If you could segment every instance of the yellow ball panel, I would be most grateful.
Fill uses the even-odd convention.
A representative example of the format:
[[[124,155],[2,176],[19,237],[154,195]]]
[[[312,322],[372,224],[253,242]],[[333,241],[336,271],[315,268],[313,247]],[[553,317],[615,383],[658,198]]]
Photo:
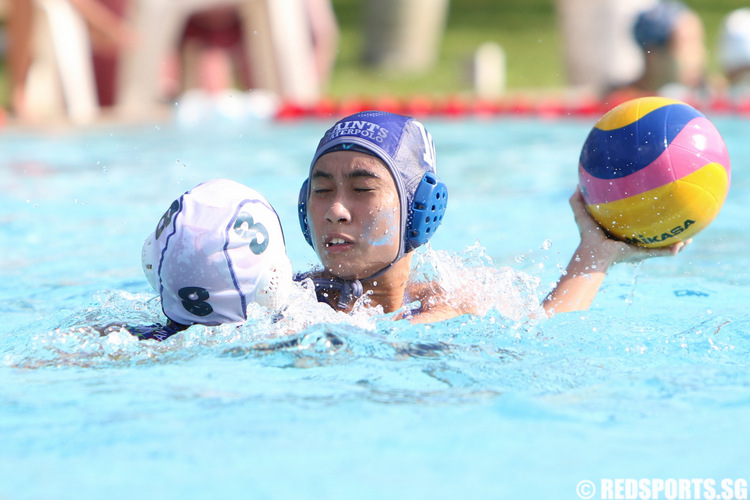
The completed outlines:
[[[690,238],[708,226],[718,214],[725,200],[728,190],[729,181],[726,171],[722,165],[711,163],[693,173],[678,180],[642,194],[609,203],[587,205],[588,210],[597,221],[615,238],[648,247],[662,247]]]
[[[674,104],[683,104],[682,102],[672,99],[660,97],[646,97],[629,101],[614,108],[608,112],[596,123],[595,127],[601,130],[612,130],[624,127],[636,121],[654,110],[667,105]]]

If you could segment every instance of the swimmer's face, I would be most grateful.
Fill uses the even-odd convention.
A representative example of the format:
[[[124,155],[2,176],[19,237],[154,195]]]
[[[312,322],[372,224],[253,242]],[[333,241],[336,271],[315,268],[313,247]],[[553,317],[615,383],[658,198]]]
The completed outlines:
[[[341,151],[322,155],[315,164],[311,174],[308,208],[308,218],[314,247],[325,269],[334,275],[346,279],[364,279],[390,264],[398,255],[400,236],[400,206],[397,188],[394,180],[385,164],[379,158],[359,152]]]

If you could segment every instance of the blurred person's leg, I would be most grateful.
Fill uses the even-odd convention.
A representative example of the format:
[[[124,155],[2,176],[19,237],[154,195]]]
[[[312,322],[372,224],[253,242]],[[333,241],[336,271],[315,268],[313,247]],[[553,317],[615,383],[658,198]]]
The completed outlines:
[[[8,23],[9,46],[8,51],[8,61],[10,88],[10,102],[13,113],[22,118],[26,116],[25,95],[26,80],[31,61],[32,49],[33,8],[32,0],[11,0]]]
[[[705,83],[705,71],[707,58],[703,23],[698,15],[692,11],[687,11],[680,18],[670,39],[670,52],[674,59],[675,69],[673,80],[689,88],[696,89],[701,88]]]
[[[99,105],[105,107],[111,107],[116,103],[117,91],[118,68],[121,60],[120,52],[137,43],[136,36],[129,28],[126,22],[129,0],[72,0],[88,21],[92,43],[92,53]]]
[[[334,65],[338,48],[339,38],[339,32],[338,23],[330,0],[305,0],[306,4],[307,14],[309,18],[311,31],[314,54],[321,85],[327,84],[330,78]]]

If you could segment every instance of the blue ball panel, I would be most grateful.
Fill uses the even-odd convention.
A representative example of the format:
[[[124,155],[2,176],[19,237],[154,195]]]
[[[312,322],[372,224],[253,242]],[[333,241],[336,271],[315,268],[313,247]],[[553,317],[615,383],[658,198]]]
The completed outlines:
[[[684,104],[671,104],[654,110],[634,122],[613,130],[604,130],[594,127],[585,141],[581,154],[580,165],[592,176],[603,179],[618,179],[632,174],[648,166],[664,152],[672,141],[690,121],[703,115],[692,107]]]

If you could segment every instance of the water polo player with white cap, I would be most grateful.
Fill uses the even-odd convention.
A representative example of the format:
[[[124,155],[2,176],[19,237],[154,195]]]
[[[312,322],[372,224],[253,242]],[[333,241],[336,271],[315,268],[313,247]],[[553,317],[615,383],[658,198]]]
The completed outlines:
[[[151,285],[160,294],[163,310],[169,321],[166,326],[127,327],[138,338],[162,340],[193,324],[216,325],[227,323],[243,323],[247,318],[247,306],[254,302],[274,310],[285,305],[292,279],[291,265],[286,255],[284,238],[278,215],[265,198],[254,190],[231,180],[219,179],[202,183],[173,202],[144,244],[142,252],[143,269]]]
[[[407,298],[416,299],[408,283],[413,250],[428,241],[442,221],[447,205],[447,188],[436,175],[435,149],[430,135],[422,124],[413,118],[380,111],[364,111],[340,120],[324,134],[312,159],[308,177],[301,189],[299,199],[299,218],[302,232],[321,260],[324,269],[297,278],[312,278],[315,283],[319,299],[347,311],[355,299],[367,291],[372,305],[381,305],[386,313],[400,309]],[[434,309],[428,317],[424,304],[422,310],[413,312],[413,319],[432,320],[454,316],[460,312],[437,315]]]

